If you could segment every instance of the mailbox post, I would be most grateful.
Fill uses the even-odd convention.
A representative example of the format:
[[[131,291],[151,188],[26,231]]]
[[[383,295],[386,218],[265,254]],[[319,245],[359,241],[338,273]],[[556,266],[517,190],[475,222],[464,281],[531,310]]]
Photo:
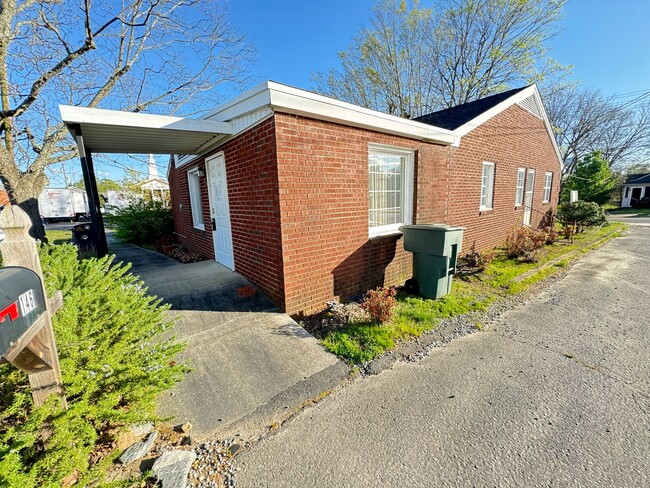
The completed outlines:
[[[5,268],[0,271],[0,356],[28,375],[35,406],[42,405],[50,394],[57,394],[62,398],[63,406],[67,407],[65,399],[51,317],[62,304],[60,291],[48,301],[42,280],[42,272],[36,242],[27,234],[32,224],[27,214],[19,206],[8,206],[0,214],[0,229],[4,231],[5,237],[0,244],[0,250]]]

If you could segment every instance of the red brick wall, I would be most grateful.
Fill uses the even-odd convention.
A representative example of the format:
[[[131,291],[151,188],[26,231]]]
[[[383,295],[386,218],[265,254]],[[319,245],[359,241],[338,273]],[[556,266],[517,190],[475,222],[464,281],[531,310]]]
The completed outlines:
[[[183,201],[181,195],[181,187],[178,174],[178,170],[172,165],[169,170],[168,179],[170,194],[170,198],[174,224],[174,230],[181,240],[185,233],[184,230],[184,220],[181,205]]]
[[[475,242],[477,250],[484,250],[502,245],[507,234],[515,224],[521,224],[523,216],[523,207],[515,207],[517,168],[532,168],[536,170],[531,218],[531,226],[537,227],[547,211],[555,211],[560,180],[560,167],[549,135],[542,120],[517,105],[513,105],[463,137],[458,148],[454,150],[449,191],[449,214],[448,223],[466,227],[463,243],[464,252]],[[493,210],[483,212],[479,211],[481,188],[482,165],[484,161],[495,163],[495,175],[493,201]],[[553,172],[552,195],[549,203],[542,203],[543,198],[544,176],[547,171]]]
[[[209,204],[206,178],[200,178],[201,197],[205,230],[195,228],[192,217],[188,181],[188,171],[198,167],[205,172],[205,160],[201,159],[171,171],[169,180],[170,186],[170,194],[176,231],[180,239],[191,251],[196,252],[209,259],[214,259],[214,249],[212,241],[210,222]]]
[[[415,150],[414,223],[447,223],[467,227],[463,244],[464,251],[473,243],[481,250],[501,245],[511,227],[521,220],[522,210],[514,207],[517,171],[519,167],[537,169],[533,203],[532,225],[537,225],[542,215],[554,205],[541,203],[545,171],[554,171],[552,202],[556,202],[559,183],[559,165],[543,122],[519,107],[513,106],[465,136],[457,149],[282,113],[241,134],[218,149],[225,151],[236,270],[256,284],[279,306],[291,314],[310,313],[324,308],[326,300],[348,298],[371,288],[401,283],[411,275],[412,255],[403,250],[401,235],[368,239],[368,143],[377,143]],[[205,163],[203,159],[172,173],[172,200],[184,203],[177,229],[182,229],[188,246],[213,260],[213,252],[207,194],[203,180],[205,233],[192,228],[186,170]],[[479,212],[482,161],[496,163],[493,211]]]
[[[445,147],[287,114],[275,113],[276,123],[284,266],[286,310],[291,314],[308,313],[324,308],[326,301],[335,298],[347,298],[371,288],[401,283],[411,275],[412,263],[411,254],[403,250],[401,236],[368,238],[368,143],[380,143],[416,150],[414,221],[441,222],[446,218],[446,196],[449,149]]]
[[[210,153],[206,157],[218,152],[224,151],[228,188],[235,269],[255,284],[278,306],[284,308],[284,285],[282,263],[278,183],[275,148],[274,122],[271,118],[246,131]],[[201,186],[205,231],[193,228],[187,178],[187,171],[198,166],[205,171],[205,157],[175,171],[170,179],[172,202],[176,210],[181,202],[183,210],[174,215],[177,231],[185,236],[184,241],[188,248],[210,259],[214,259],[214,252],[207,186],[207,178],[201,178]]]

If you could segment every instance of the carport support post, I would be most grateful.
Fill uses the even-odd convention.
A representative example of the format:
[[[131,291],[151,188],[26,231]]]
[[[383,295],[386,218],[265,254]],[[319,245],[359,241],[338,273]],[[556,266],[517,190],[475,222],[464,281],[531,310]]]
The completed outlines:
[[[91,151],[85,147],[80,125],[76,124],[72,124],[68,127],[73,133],[77,145],[83,173],[85,187],[88,197],[89,211],[92,223],[92,230],[96,244],[97,257],[102,257],[108,254],[108,249],[102,216],[100,208],[101,208],[92,159]]]

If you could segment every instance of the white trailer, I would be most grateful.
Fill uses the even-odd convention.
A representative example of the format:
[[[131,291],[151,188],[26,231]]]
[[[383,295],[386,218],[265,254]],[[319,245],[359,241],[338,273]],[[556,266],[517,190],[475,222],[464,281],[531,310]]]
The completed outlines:
[[[137,201],[142,199],[141,195],[127,190],[108,190],[106,193],[106,214],[113,214],[117,211],[125,208]]]
[[[68,188],[45,188],[40,195],[38,200],[40,213],[46,221],[58,221],[63,220],[76,221],[83,215],[88,213],[89,209],[86,192],[77,188],[72,187]]]

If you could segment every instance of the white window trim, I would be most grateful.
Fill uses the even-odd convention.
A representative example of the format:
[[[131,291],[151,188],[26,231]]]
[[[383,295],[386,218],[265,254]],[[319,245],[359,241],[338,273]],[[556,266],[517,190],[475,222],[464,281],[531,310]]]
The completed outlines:
[[[545,172],[544,188],[543,195],[543,199],[542,203],[548,203],[550,202],[552,186],[553,174],[552,172]],[[549,178],[550,175],[550,180]]]
[[[198,203],[200,203],[201,214],[203,211],[203,206],[201,201],[200,186],[200,171],[198,167],[196,167],[187,171],[188,183],[188,191],[190,199],[190,210],[192,218],[193,226],[196,229],[204,231],[205,229],[205,223],[197,223],[195,217],[195,210],[199,207]],[[197,179],[199,182],[199,193],[197,196],[192,190],[192,185],[189,177],[196,175]],[[197,198],[199,199],[197,202]]]
[[[526,168],[518,168],[517,172],[516,187],[515,202],[515,206],[518,207],[523,205],[524,198],[525,188]],[[521,186],[519,184],[520,175],[523,175]]]
[[[482,169],[481,176],[481,197],[480,210],[483,211],[492,210],[493,208],[494,180],[495,182],[495,163],[484,161],[481,168]],[[488,187],[487,195],[489,199],[489,205],[482,205],[483,187],[483,182],[482,180],[483,176],[483,172],[485,167],[492,167],[491,178],[489,182]]]
[[[380,153],[405,156],[404,172],[402,180],[403,184],[403,218],[404,222],[400,223],[373,227],[369,227],[369,238],[391,235],[400,233],[399,228],[403,225],[407,225],[412,224],[413,204],[414,178],[414,167],[415,151],[413,150],[382,144],[370,143],[368,146],[368,152],[367,163],[369,165],[370,153]]]

